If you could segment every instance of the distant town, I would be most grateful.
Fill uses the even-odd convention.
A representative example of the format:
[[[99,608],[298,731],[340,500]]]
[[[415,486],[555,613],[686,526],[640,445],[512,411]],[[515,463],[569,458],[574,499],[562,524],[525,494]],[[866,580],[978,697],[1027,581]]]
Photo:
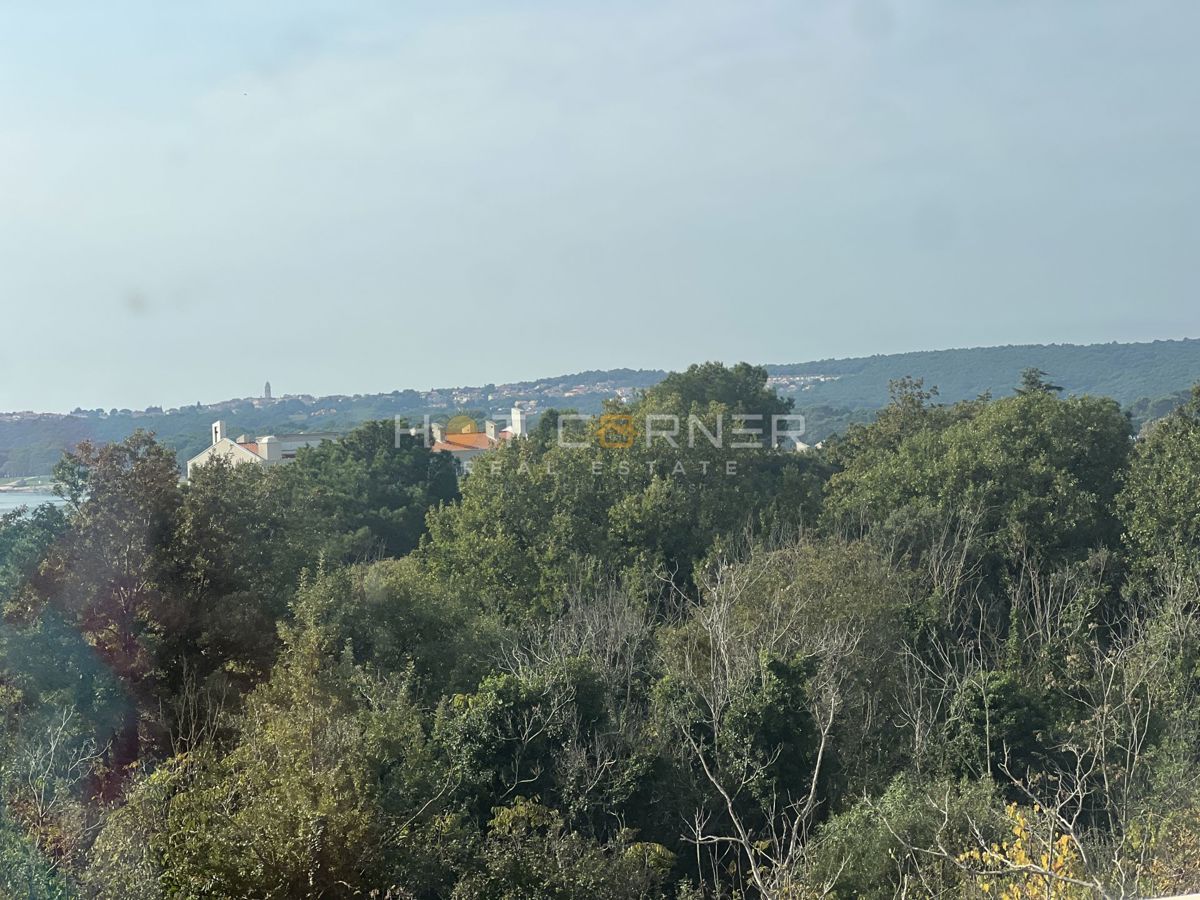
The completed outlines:
[[[479,421],[505,417],[517,403],[533,415],[554,408],[597,414],[608,400],[627,401],[661,381],[668,373],[658,369],[588,370],[530,381],[372,393],[320,395],[291,391],[277,381],[255,389],[250,396],[171,407],[153,405],[144,409],[75,407],[69,414],[26,410],[0,413],[0,479],[47,475],[64,450],[82,441],[120,441],[138,428],[151,432],[176,450],[180,466],[212,444],[208,431],[214,421],[225,421],[231,435],[343,433],[368,420],[463,413]],[[814,444],[857,423],[868,422],[888,400],[890,380],[909,376],[921,379],[942,403],[1011,393],[1024,368],[1045,370],[1069,394],[1084,393],[1112,397],[1128,410],[1136,429],[1183,403],[1200,367],[1200,340],[1185,339],[1142,343],[1076,345],[1056,344],[954,349],[764,366],[769,387],[795,402],[795,409],[807,418],[806,440]]]
[[[336,414],[338,404],[374,398],[403,397],[412,403],[413,408],[448,409],[472,408],[493,411],[510,407],[513,401],[520,400],[533,410],[556,404],[588,407],[603,399],[630,400],[640,391],[659,382],[667,372],[658,370],[612,370],[530,382],[394,391],[389,394],[338,394],[317,396],[309,393],[284,393],[277,396],[267,389],[260,395],[178,407],[149,406],[143,409],[119,408],[73,408],[68,415],[81,418],[106,419],[118,416],[140,418],[203,411],[218,413],[251,406],[262,410],[283,402],[292,402],[313,408],[310,415],[314,417]],[[809,389],[814,385],[837,380],[837,375],[816,374],[812,375],[770,375],[768,385],[782,394],[793,394]],[[24,410],[0,413],[0,421],[60,418],[63,414]]]

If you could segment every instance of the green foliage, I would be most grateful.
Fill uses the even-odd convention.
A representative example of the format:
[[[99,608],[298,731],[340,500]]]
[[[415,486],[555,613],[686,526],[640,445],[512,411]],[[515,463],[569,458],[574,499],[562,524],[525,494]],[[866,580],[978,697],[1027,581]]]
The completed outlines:
[[[67,527],[67,520],[63,510],[56,506],[46,504],[27,511],[17,510],[0,516],[0,608],[9,616],[20,616],[23,602],[29,602],[21,594],[31,578],[35,576],[42,560],[53,543]]]
[[[777,796],[801,797],[814,770],[817,747],[816,727],[806,701],[815,667],[802,656],[786,660],[769,658],[763,664],[759,690],[739,694],[729,708],[724,725],[718,734],[716,751],[724,766],[752,766],[760,773],[746,786],[758,804],[768,804]]]
[[[487,809],[488,798],[507,799],[520,794],[564,797],[567,787],[557,762],[564,748],[574,739],[593,734],[606,724],[600,680],[584,660],[574,660],[528,677],[506,674],[486,677],[474,694],[453,696],[439,714],[436,736],[467,798],[480,811]]]
[[[718,404],[730,413],[760,416],[768,423],[772,415],[784,415],[792,410],[794,402],[779,396],[767,387],[768,372],[766,368],[742,362],[730,367],[714,362],[693,365],[681,373],[672,373],[646,392],[646,405],[678,412],[682,415],[706,411],[711,404]]]
[[[416,683],[432,703],[448,693],[474,686],[488,670],[502,643],[505,634],[498,624],[481,610],[474,594],[457,590],[430,577],[427,570],[410,557],[402,560],[385,560],[354,570],[339,607],[358,660],[392,672],[411,671]]]
[[[1120,530],[1114,503],[1131,447],[1128,421],[1112,401],[1084,397],[1059,400],[1050,392],[1040,390],[988,403],[976,402],[950,409],[925,407],[919,394],[900,395],[874,425],[855,431],[835,456],[842,469],[831,479],[826,506],[826,519],[837,527],[855,530],[910,516],[925,507],[941,517],[978,517],[975,526],[986,551],[996,559],[1030,547],[1047,560],[1079,559],[1095,548],[1116,546]]]
[[[897,661],[904,642],[914,636],[906,577],[865,543],[801,541],[778,549],[757,549],[735,567],[719,561],[704,582],[701,605],[684,622],[663,632],[661,640],[665,671],[655,690],[656,710],[664,729],[690,750],[685,763],[701,786],[715,777],[729,780],[732,803],[709,807],[710,816],[737,815],[749,821],[766,821],[774,810],[811,799],[825,810],[866,789],[901,762],[892,740],[896,724],[873,708],[878,685],[901,677]]]
[[[1023,371],[1031,368],[1050,373],[1067,393],[1110,397],[1125,405],[1146,397],[1159,397],[1192,384],[1200,370],[1200,339],[1142,343],[1019,345],[925,351],[850,359],[832,359],[792,365],[768,366],[772,375],[824,376],[828,379],[811,384],[800,396],[803,403],[859,408],[878,408],[887,402],[889,381],[909,374],[939,388],[940,394],[949,404],[985,395],[1003,396],[1014,390]]]
[[[285,648],[271,678],[251,694],[239,724],[239,742],[230,752],[179,758],[136,788],[132,804],[149,803],[157,812],[157,825],[148,837],[153,859],[132,867],[153,872],[163,891],[173,896],[352,896],[356,885],[384,889],[395,883],[420,888],[445,877],[435,847],[413,841],[413,828],[421,823],[432,831],[453,825],[449,819],[436,823],[440,776],[427,745],[420,714],[404,677],[377,675],[355,665],[340,624],[338,576],[323,576],[302,587],[294,608],[295,623],[283,629]],[[136,847],[127,830],[145,828],[146,816],[113,822],[114,833],[99,842],[91,877],[98,882],[124,878],[122,861]]]
[[[146,433],[107,447],[84,443],[58,467],[66,504],[0,517],[0,895],[155,900],[161,897],[621,898],[746,898],[1135,894],[1196,889],[1195,781],[1200,775],[1200,535],[1200,396],[1132,441],[1129,420],[1111,400],[1066,396],[1036,370],[1009,396],[937,404],[939,393],[914,376],[893,381],[889,406],[821,451],[791,452],[753,434],[745,447],[730,447],[733,427],[790,410],[759,367],[704,363],[603,411],[628,420],[627,443],[597,439],[614,421],[546,413],[532,435],[480,456],[460,483],[452,463],[378,421],[272,469],[212,464],[181,485],[172,452]],[[688,440],[689,421],[727,441]]]
[[[1021,381],[1015,392],[1020,396],[1039,393],[1047,393],[1056,394],[1064,391],[1061,386],[1050,383],[1047,379],[1049,374],[1040,368],[1025,368],[1021,374]]]
[[[4,807],[0,804],[0,896],[7,898],[27,898],[31,900],[63,900],[73,895],[70,889],[55,873],[53,867],[35,847],[23,828],[10,820]]]
[[[566,831],[558,813],[533,801],[517,797],[511,806],[496,808],[482,856],[482,870],[469,875],[456,885],[453,900],[633,900],[662,897],[661,886],[674,861],[671,853],[659,845],[631,842],[627,837],[606,847]]]
[[[448,454],[432,454],[415,438],[405,435],[397,437],[394,423],[380,421],[364,423],[343,438],[299,451],[295,463],[273,473],[291,494],[291,508],[306,518],[309,528],[323,532],[325,559],[350,561],[405,554],[414,548],[422,534],[426,510],[457,498],[458,493],[455,466]]]
[[[1200,549],[1200,518],[1197,514],[1197,501],[1200,496],[1200,385],[1193,392],[1191,401],[1154,425],[1144,439],[1138,442],[1119,504],[1125,528],[1125,541],[1137,565],[1145,569],[1161,554],[1192,560]]]
[[[422,555],[436,576],[451,583],[472,583],[490,607],[511,615],[534,609],[555,609],[576,583],[602,574],[652,591],[669,579],[686,589],[696,564],[718,544],[737,541],[747,529],[763,532],[796,530],[816,520],[825,470],[819,458],[757,446],[733,446],[768,440],[771,418],[791,408],[766,389],[766,372],[744,364],[729,369],[710,363],[666,380],[633,405],[610,404],[606,414],[629,422],[628,446],[606,446],[596,437],[601,424],[594,420],[580,433],[568,432],[568,446],[561,446],[550,429],[477,459],[464,483],[462,502],[441,508],[431,516]],[[733,435],[740,414],[765,417],[746,426],[767,432],[760,438]],[[677,417],[678,434],[670,440],[649,435],[648,428],[671,430],[671,421],[655,423],[654,415]],[[701,430],[723,435],[718,447]],[[689,415],[700,423],[689,431]]]
[[[258,466],[233,466],[222,460],[198,469],[183,488],[172,545],[173,560],[187,614],[175,636],[196,649],[192,660],[198,677],[208,678],[219,672],[244,684],[264,676],[270,667],[277,645],[275,622],[286,613],[287,605],[299,583],[302,571],[318,557],[319,531],[310,527],[276,480]]]
[[[1030,688],[1008,672],[983,672],[963,683],[951,701],[947,739],[942,748],[946,770],[953,776],[971,778],[993,775],[1006,769],[1015,776],[1023,778],[1046,762],[1049,753],[1051,718],[1047,700],[1039,690]]]
[[[1193,391],[1189,388],[1172,392],[1164,396],[1156,397],[1143,397],[1128,406],[1128,411],[1135,429],[1141,434],[1159,420],[1168,416],[1178,408],[1186,405],[1193,395]]]
[[[905,774],[895,776],[877,798],[863,799],[825,824],[816,834],[810,878],[814,884],[829,885],[834,898],[869,898],[887,900],[895,895],[897,884],[922,883],[922,894],[956,896],[963,875],[951,860],[939,860],[930,865],[915,848],[935,848],[939,841],[948,846],[966,846],[974,839],[973,830],[978,827],[989,840],[1001,836],[999,804],[991,781],[924,781]]]

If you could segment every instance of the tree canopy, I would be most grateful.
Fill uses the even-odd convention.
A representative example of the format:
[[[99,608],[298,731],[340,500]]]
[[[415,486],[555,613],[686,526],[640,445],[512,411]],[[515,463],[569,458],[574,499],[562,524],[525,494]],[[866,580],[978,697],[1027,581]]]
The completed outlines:
[[[107,445],[81,443],[57,468],[64,503],[0,516],[0,895],[43,898],[391,897],[395,900],[583,898],[1011,897],[1147,896],[1200,890],[1200,699],[1195,680],[1200,651],[1200,394],[1138,438],[1114,400],[1065,394],[1043,372],[1028,372],[1015,392],[950,403],[917,377],[895,381],[888,406],[820,449],[775,446],[753,423],[791,410],[757,366],[704,363],[598,413],[546,412],[531,434],[474,458],[469,473],[380,420],[271,469],[213,463],[181,483],[172,451],[146,432]]]

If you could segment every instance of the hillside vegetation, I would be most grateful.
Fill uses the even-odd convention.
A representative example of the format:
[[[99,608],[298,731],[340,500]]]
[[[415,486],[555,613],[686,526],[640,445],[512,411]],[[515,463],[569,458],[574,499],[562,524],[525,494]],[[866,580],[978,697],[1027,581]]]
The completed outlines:
[[[1115,400],[1066,394],[1031,369],[1002,397],[939,404],[920,380],[899,380],[879,415],[816,452],[777,451],[765,442],[647,442],[650,417],[691,416],[711,435],[727,417],[787,412],[761,367],[708,364],[670,375],[635,400],[606,407],[630,427],[628,445],[599,439],[599,421],[569,423],[548,412],[529,435],[481,456],[461,481],[451,460],[375,421],[274,469],[213,464],[181,484],[172,451],[142,432],[109,446],[82,445],[55,468],[66,502],[0,518],[0,896],[28,898],[390,898],[394,900],[793,900],[812,897],[1084,898],[1186,894],[1200,886],[1200,390],[1137,441]]]
[[[1187,339],[1139,343],[1021,345],[928,351],[847,359],[829,359],[797,364],[766,366],[772,375],[834,375],[837,379],[815,383],[799,395],[802,405],[823,403],[831,406],[879,408],[887,402],[889,381],[904,376],[917,377],[938,388],[940,399],[949,402],[971,399],[985,393],[1001,396],[1011,392],[1024,369],[1035,368],[1047,371],[1067,393],[1111,397],[1126,406],[1144,398],[1154,399],[1188,388],[1200,375],[1200,340]]]

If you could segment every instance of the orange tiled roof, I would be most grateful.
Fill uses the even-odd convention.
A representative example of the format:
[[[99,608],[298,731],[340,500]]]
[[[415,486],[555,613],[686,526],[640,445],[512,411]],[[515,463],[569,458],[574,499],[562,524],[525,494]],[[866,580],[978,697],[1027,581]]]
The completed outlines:
[[[446,434],[441,444],[447,445],[444,449],[489,449],[495,444],[484,432],[475,432],[472,433]]]
[[[257,442],[245,442],[237,444],[240,446],[256,454],[256,455],[260,455],[258,450],[258,446]]]

